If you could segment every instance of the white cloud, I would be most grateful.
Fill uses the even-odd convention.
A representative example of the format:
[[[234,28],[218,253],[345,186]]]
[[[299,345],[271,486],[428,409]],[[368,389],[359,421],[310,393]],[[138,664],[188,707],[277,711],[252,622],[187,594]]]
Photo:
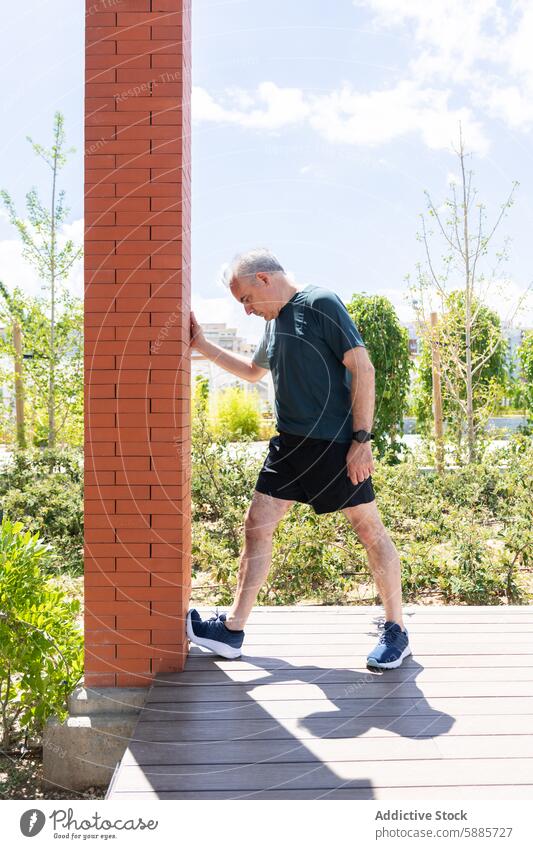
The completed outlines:
[[[414,56],[407,66],[408,78],[416,81],[419,86],[441,85],[458,90],[464,103],[492,117],[500,118],[513,129],[528,130],[533,128],[533,8],[530,0],[518,0],[506,5],[494,0],[431,0],[353,0],[354,6],[372,11],[374,27],[396,28],[414,41]],[[470,139],[466,136],[469,147]]]
[[[269,81],[260,82],[255,94],[232,88],[226,89],[222,97],[222,103],[217,102],[210,93],[199,87],[193,87],[192,96],[192,116],[195,123],[210,121],[235,124],[252,129],[276,130],[287,125],[299,123],[305,119],[309,111],[309,106],[305,102],[303,91],[295,88],[282,88]]]
[[[456,138],[460,120],[468,137],[470,149],[482,154],[488,150],[488,142],[479,123],[466,107],[454,109],[448,103],[451,92],[432,88],[421,89],[414,82],[403,80],[393,88],[363,92],[353,89],[349,83],[325,95],[306,93],[299,89],[279,87],[270,82],[262,82],[253,94],[226,90],[221,102],[217,102],[212,95],[203,89],[195,88],[193,99],[193,116],[197,123],[204,121],[235,124],[245,128],[275,130],[294,124],[308,125],[330,143],[364,146],[377,146],[408,135],[419,134],[426,145],[433,149],[449,149]],[[246,112],[239,108],[245,94],[247,102],[254,105]]]

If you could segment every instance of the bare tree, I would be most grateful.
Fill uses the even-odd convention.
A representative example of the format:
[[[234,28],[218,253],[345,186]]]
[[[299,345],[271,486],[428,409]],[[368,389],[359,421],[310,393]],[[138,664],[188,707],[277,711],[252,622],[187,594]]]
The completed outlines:
[[[501,333],[494,333],[486,345],[476,349],[474,344],[479,328],[479,312],[485,305],[487,294],[497,283],[502,273],[502,264],[507,260],[509,239],[505,239],[501,250],[494,250],[492,258],[488,255],[496,232],[513,202],[518,182],[513,182],[511,190],[492,224],[488,226],[485,206],[477,199],[477,191],[472,184],[473,171],[467,169],[462,129],[459,124],[459,147],[454,149],[459,161],[460,173],[458,182],[450,184],[451,194],[439,210],[426,190],[427,214],[421,214],[421,232],[417,235],[425,251],[425,262],[417,265],[416,281],[409,287],[419,327],[431,346],[439,346],[442,377],[450,397],[458,409],[460,419],[466,423],[467,449],[468,462],[475,462],[478,433],[483,424],[483,416],[475,416],[475,387],[481,371],[502,343]],[[460,328],[464,343],[464,351],[458,341],[457,326],[448,326],[445,320],[452,290],[460,293],[464,302],[464,326]],[[511,321],[518,312],[531,288],[530,284],[506,320]],[[433,328],[428,317],[439,305],[442,318]],[[438,240],[444,247],[443,254],[436,260],[433,242]],[[436,225],[434,230],[430,229],[428,218]],[[487,397],[487,410],[494,399]]]
[[[48,446],[53,449],[56,443],[57,347],[56,340],[57,308],[61,298],[61,282],[67,279],[72,267],[82,253],[81,247],[76,247],[72,239],[67,239],[62,245],[59,236],[70,210],[65,206],[65,192],[58,189],[58,172],[66,165],[67,157],[74,149],[65,150],[65,139],[64,120],[61,113],[56,112],[54,118],[52,147],[48,149],[27,137],[35,154],[43,160],[51,172],[50,198],[48,208],[40,199],[34,187],[26,194],[27,220],[19,217],[12,199],[7,191],[1,189],[0,196],[8,212],[11,223],[17,228],[23,244],[23,255],[35,268],[49,294],[48,302],[50,318],[49,343],[48,395]]]

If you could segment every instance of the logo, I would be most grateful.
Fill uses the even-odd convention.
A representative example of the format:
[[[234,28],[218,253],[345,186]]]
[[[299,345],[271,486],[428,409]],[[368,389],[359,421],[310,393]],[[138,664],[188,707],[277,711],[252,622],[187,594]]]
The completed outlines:
[[[20,828],[23,835],[27,837],[32,837],[40,833],[46,821],[45,813],[38,809],[30,809],[23,813],[20,819]]]

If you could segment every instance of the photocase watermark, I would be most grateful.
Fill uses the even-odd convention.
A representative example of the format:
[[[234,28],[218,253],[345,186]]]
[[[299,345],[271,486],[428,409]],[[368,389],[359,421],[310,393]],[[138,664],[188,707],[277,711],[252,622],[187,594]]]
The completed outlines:
[[[88,17],[99,12],[111,11],[115,10],[122,5],[122,0],[98,0],[98,2],[93,3],[87,8],[86,13],[86,17]]]
[[[40,809],[29,809],[23,813],[20,819],[20,829],[22,834],[26,837],[33,837],[40,833],[45,824],[46,820],[45,814]]]
[[[159,350],[164,340],[168,337],[170,329],[177,322],[180,317],[179,313],[173,311],[167,319],[158,334],[157,338],[152,342],[150,350],[152,354],[158,353]]]
[[[158,827],[160,821],[151,819],[145,821],[141,816],[128,818],[111,819],[96,812],[88,817],[83,816],[78,819],[75,818],[73,808],[63,809],[52,810],[48,817],[54,832],[54,837],[76,839],[85,839],[90,836],[108,839],[116,837],[116,832],[127,831],[155,831]],[[26,837],[33,837],[40,833],[46,824],[47,817],[40,809],[32,808],[24,812],[20,819],[20,831]]]
[[[66,749],[56,744],[45,738],[42,744],[43,749],[47,749],[57,755],[59,758],[64,759],[66,755]]]
[[[97,152],[103,146],[107,143],[107,140],[102,137],[96,141],[90,146],[85,149],[85,155],[89,155]]]

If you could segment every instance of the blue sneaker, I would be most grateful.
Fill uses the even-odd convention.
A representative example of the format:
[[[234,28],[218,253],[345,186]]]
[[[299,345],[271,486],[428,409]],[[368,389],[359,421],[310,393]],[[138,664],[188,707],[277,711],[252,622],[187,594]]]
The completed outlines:
[[[187,613],[186,626],[187,636],[191,642],[208,649],[226,658],[234,659],[242,655],[241,648],[244,637],[244,630],[235,631],[228,629],[224,623],[226,617],[226,613],[218,614],[218,609],[208,620],[202,620],[196,609],[192,609]]]
[[[387,620],[383,626],[383,631],[377,645],[367,656],[367,666],[375,668],[391,669],[400,666],[404,658],[411,654],[411,649],[409,645],[407,628],[403,632],[399,625],[395,622]]]

